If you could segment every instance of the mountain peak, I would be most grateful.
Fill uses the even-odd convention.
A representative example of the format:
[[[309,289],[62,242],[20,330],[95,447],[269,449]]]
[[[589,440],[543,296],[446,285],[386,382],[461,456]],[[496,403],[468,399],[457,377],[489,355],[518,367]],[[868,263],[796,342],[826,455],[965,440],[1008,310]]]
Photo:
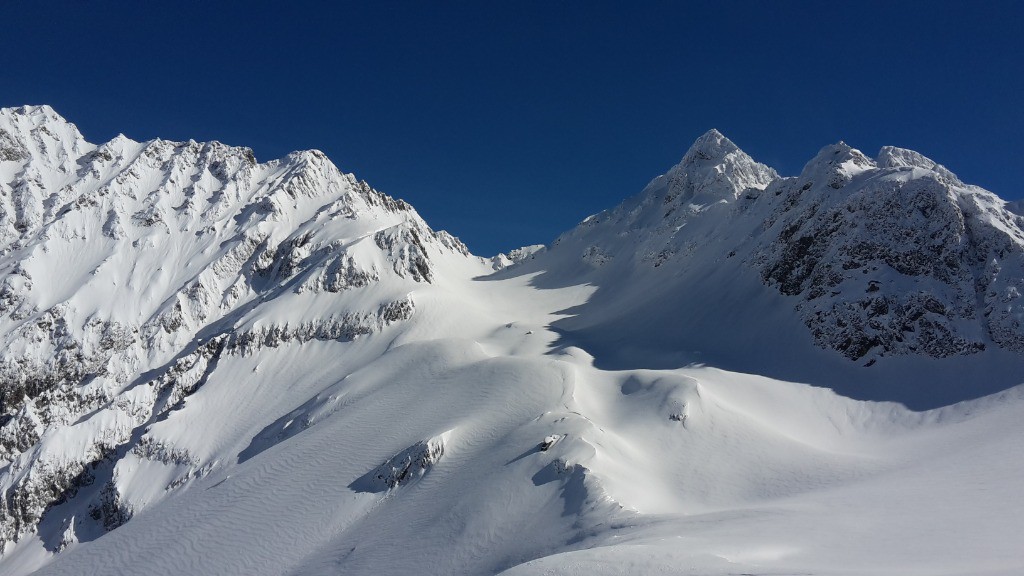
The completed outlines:
[[[670,190],[667,197],[704,204],[735,197],[743,190],[749,188],[763,189],[779,175],[771,168],[757,162],[716,129],[711,129],[698,138],[688,150],[681,161],[662,177],[652,182],[648,189],[657,188],[663,180]]]
[[[27,116],[38,114],[49,115],[57,115],[50,105],[23,105],[18,107],[0,108],[0,114]]]
[[[24,105],[19,107],[4,108],[0,108],[0,117],[8,117],[13,123],[23,125],[27,128],[32,128],[41,126],[45,124],[55,124],[63,126],[74,126],[49,105]]]
[[[735,144],[716,129],[712,128],[696,139],[684,156],[682,164],[693,163],[700,160],[707,161],[717,161],[722,159],[729,154],[738,151],[742,152]]]
[[[885,146],[880,149],[875,161],[880,168],[919,168],[932,171],[953,183],[961,184],[957,176],[942,165],[916,151],[892,146]]]
[[[804,180],[815,181],[820,180],[827,181],[828,185],[835,189],[841,188],[857,174],[877,167],[876,163],[861,152],[842,141],[823,147],[814,158],[805,165],[799,177]]]
[[[47,105],[26,105],[21,107],[0,108],[0,161],[24,161],[32,157],[42,157],[55,154],[51,161],[59,163],[79,154],[88,146],[77,127]]]
[[[434,231],[407,205],[342,172],[322,153],[309,149],[258,165],[250,150],[218,142],[114,139],[98,147],[71,138],[71,125],[43,106],[0,113],[0,574],[186,573],[193,564],[210,573],[409,573],[538,573],[559,568],[568,553],[581,563],[635,562],[637,573],[666,571],[697,558],[696,570],[792,573],[864,556],[869,570],[894,559],[892,572],[916,559],[887,552],[904,533],[951,525],[922,557],[964,574],[983,562],[1019,559],[1017,491],[1024,463],[1004,466],[1024,433],[1018,414],[1024,406],[1024,221],[979,188],[955,190],[918,156],[892,149],[887,166],[876,166],[844,143],[825,148],[805,181],[778,177],[714,129],[699,137],[678,165],[617,207],[592,217],[547,248],[527,247],[490,259],[476,258],[452,235]],[[884,526],[888,507],[908,519],[850,552],[834,519],[852,511]],[[710,529],[723,535],[677,553],[677,536],[693,534],[692,512],[737,510]],[[722,548],[764,549],[765,545],[797,552],[723,563]],[[947,473],[964,467],[1010,471],[975,491],[973,477]],[[982,546],[957,546],[960,526],[990,529]],[[786,520],[767,541],[761,534],[766,506]],[[952,510],[931,504],[949,493],[959,498]],[[821,489],[842,507],[822,506]],[[1000,390],[990,399],[949,405]],[[816,547],[800,556],[809,534]],[[991,564],[1009,574],[1018,564]]]

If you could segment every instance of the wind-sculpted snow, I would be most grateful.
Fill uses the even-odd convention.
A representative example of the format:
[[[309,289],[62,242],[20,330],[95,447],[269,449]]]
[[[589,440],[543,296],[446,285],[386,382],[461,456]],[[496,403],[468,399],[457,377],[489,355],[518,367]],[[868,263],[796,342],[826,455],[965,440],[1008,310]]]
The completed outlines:
[[[714,130],[699,138],[679,164],[618,207],[591,217],[547,247],[529,246],[484,260],[448,233],[432,231],[410,206],[342,173],[319,152],[301,152],[260,164],[250,150],[216,143],[136,142],[122,136],[96,147],[46,106],[0,110],[0,555],[0,574],[603,574],[926,574],[1021,573],[1019,526],[1024,362],[1022,315],[1024,220],[1017,209],[915,152],[887,147],[874,160],[842,143],[826,147],[795,177],[781,177]]]
[[[0,268],[4,274],[0,291],[0,333],[5,351],[0,360],[0,460],[11,463],[3,475],[5,511],[0,510],[0,538],[7,543],[33,531],[48,509],[75,496],[80,486],[93,483],[86,470],[100,460],[112,467],[137,445],[141,425],[177,406],[208,378],[213,365],[197,364],[194,377],[184,363],[216,342],[216,354],[253,354],[263,348],[321,340],[349,341],[411,318],[415,308],[407,292],[417,282],[430,279],[433,254],[470,258],[456,238],[432,231],[405,202],[394,200],[340,172],[319,151],[299,152],[269,163],[257,163],[251,150],[212,143],[154,141],[138,143],[121,136],[101,146],[89,144],[73,126],[46,106],[0,110]],[[119,495],[116,474],[77,518],[92,516],[109,529],[127,522],[136,506]],[[72,429],[92,443],[87,450],[65,446],[53,436]],[[127,400],[134,415],[111,429],[109,419]],[[140,398],[138,391],[152,385],[155,392]],[[306,310],[281,315],[274,310]]]
[[[129,450],[135,449],[136,436],[144,425],[174,409],[189,395],[202,386],[213,370],[223,350],[226,337],[222,336],[181,357],[165,370],[159,378],[123,391],[93,413],[74,421],[69,418],[50,422],[48,437],[36,442],[31,448],[14,455],[0,481],[5,506],[0,509],[0,535],[6,541],[17,540],[27,532],[32,532],[49,508],[76,497],[80,488],[94,484],[96,467],[111,466]],[[131,515],[131,505],[120,502],[115,485],[107,483],[99,494],[100,502],[87,505],[91,515],[109,529],[123,524]],[[12,420],[16,427],[22,427],[36,419],[36,415],[26,411]],[[57,408],[74,410],[83,408],[73,404]]]

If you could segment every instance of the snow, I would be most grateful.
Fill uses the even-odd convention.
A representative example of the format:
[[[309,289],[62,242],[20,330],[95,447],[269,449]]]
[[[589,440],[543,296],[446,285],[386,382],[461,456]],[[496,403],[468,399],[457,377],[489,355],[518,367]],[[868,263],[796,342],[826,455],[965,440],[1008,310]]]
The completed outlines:
[[[25,369],[53,378],[52,386],[8,410],[0,438],[9,462],[0,472],[6,506],[0,574],[738,574],[1014,574],[1024,572],[1024,502],[1017,494],[1024,471],[1024,361],[1012,345],[1012,323],[981,324],[986,301],[1013,318],[1019,305],[1021,222],[996,196],[963,184],[939,165],[911,151],[887,147],[874,161],[842,143],[824,148],[798,178],[780,178],[714,130],[699,138],[680,164],[616,208],[591,217],[546,248],[529,247],[489,259],[474,257],[453,236],[431,230],[408,205],[378,193],[312,151],[258,165],[245,149],[214,143],[116,140],[96,148],[48,107],[0,110],[0,163],[4,357],[4,387],[21,385]],[[939,357],[875,347],[870,368],[815,340],[803,311],[863,293],[862,277],[843,279],[835,294],[782,293],[762,271],[785,251],[782,229],[817,226],[832,209],[880,218],[875,198],[916,191],[971,227],[958,242],[997,261],[962,268],[990,275],[995,296],[970,292],[971,311],[949,325],[987,344],[983,351]],[[869,276],[886,296],[925,291],[952,308],[963,286],[959,276],[911,275],[881,266]],[[839,263],[844,247],[864,237],[845,229],[829,237],[822,261]],[[913,230],[932,224],[910,213],[894,222]]]

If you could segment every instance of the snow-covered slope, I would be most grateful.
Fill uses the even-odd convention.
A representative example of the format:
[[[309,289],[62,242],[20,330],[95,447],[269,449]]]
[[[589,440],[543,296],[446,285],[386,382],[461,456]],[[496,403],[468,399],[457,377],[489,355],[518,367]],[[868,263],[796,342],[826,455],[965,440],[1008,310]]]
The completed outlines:
[[[713,130],[697,141],[679,165],[614,210],[593,216],[546,248],[530,247],[488,259],[472,256],[456,238],[432,229],[409,207],[342,173],[318,151],[260,164],[249,150],[212,143],[115,140],[96,147],[47,106],[0,110],[0,338],[2,574],[364,574],[737,573],[886,574],[1015,573],[1024,569],[1016,487],[1023,476],[1024,356],[1021,345],[1022,219],[1003,202],[914,152],[886,147],[874,161],[842,144],[825,148],[797,178],[781,178]]]
[[[163,418],[206,380],[225,355],[252,356],[289,342],[348,341],[409,319],[414,312],[413,288],[433,281],[432,259],[469,260],[467,249],[449,234],[433,232],[411,208],[342,173],[319,152],[302,152],[265,164],[257,164],[250,150],[215,143],[135,142],[121,136],[99,147],[87,143],[74,127],[45,106],[0,111],[5,160],[0,166],[3,208],[0,219],[3,284],[0,309],[5,353],[0,361],[0,398],[4,421],[0,437],[0,460],[11,463],[0,481],[8,505],[0,511],[0,539],[11,542],[35,527],[46,507],[92,481],[97,464],[133,450],[177,462],[193,462],[144,432],[146,427]],[[109,529],[128,520],[132,507],[109,481],[89,510]],[[202,472],[185,467],[186,475]]]
[[[716,130],[700,137],[678,166],[651,182],[642,193],[611,210],[589,218],[523,267],[504,273],[541,272],[535,284],[542,287],[588,282],[599,287],[598,293],[568,319],[556,323],[566,344],[581,345],[597,355],[600,364],[612,368],[678,366],[696,362],[829,386],[858,397],[899,400],[917,406],[932,406],[993,392],[1021,382],[1024,337],[1024,220],[992,193],[963,183],[941,166],[912,151],[886,147],[874,161],[842,143],[823,148],[798,177],[782,178],[750,158]],[[985,383],[966,383],[965,376],[985,372]]]

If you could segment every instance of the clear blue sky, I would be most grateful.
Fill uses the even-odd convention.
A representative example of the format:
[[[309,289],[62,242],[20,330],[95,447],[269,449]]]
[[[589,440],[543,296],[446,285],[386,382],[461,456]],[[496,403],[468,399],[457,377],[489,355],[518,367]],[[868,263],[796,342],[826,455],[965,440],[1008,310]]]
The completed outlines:
[[[475,253],[486,255],[525,244],[548,242],[589,214],[614,205],[677,162],[693,140],[711,127],[718,128],[754,157],[791,176],[822,146],[842,139],[872,156],[885,144],[913,148],[946,165],[963,178],[1013,200],[1024,195],[1024,2],[556,2],[150,2],[37,2],[5,0],[1,43],[0,106],[47,103],[79,126],[90,141],[103,142],[121,132],[139,141],[154,138],[215,140],[252,147],[261,161],[310,147],[323,150],[341,167],[388,193],[411,201],[432,226],[460,235]]]

